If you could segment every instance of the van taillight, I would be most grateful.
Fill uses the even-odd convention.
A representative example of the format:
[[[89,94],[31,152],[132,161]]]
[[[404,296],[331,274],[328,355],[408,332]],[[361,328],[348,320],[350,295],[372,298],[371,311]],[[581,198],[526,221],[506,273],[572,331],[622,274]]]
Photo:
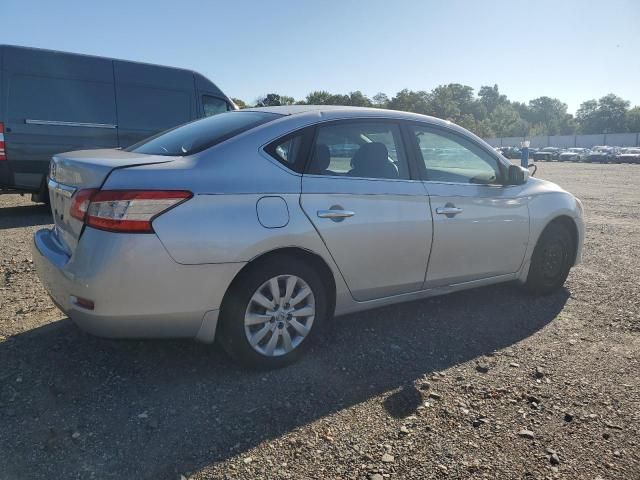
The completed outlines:
[[[153,233],[152,222],[156,217],[193,196],[190,191],[130,190],[103,190],[87,189],[76,192],[73,197],[70,212],[71,216],[82,221],[87,225],[98,229],[116,232],[141,233]]]
[[[0,161],[8,160],[7,159],[6,154],[6,150],[4,134],[4,125],[1,121],[0,124]]]

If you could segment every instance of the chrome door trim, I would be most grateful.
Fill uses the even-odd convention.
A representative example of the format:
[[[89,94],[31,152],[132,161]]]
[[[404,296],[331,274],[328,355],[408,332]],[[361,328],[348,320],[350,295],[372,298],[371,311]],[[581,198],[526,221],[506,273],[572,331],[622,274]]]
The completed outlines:
[[[59,193],[63,196],[67,198],[71,198],[75,192],[77,188],[70,186],[64,185],[52,179],[49,179],[48,184],[49,188]]]
[[[450,207],[444,206],[446,207],[437,207],[436,209],[436,213],[438,214],[450,216],[454,216],[458,214],[463,212],[463,209],[461,208],[449,206]]]
[[[118,125],[112,124],[95,123],[79,122],[60,121],[52,120],[25,119],[25,124],[40,125],[58,126],[79,127],[93,128],[116,129]]]
[[[318,210],[316,215],[320,218],[338,219],[342,219],[354,216],[356,212],[346,210],[338,209],[329,209],[325,210]]]

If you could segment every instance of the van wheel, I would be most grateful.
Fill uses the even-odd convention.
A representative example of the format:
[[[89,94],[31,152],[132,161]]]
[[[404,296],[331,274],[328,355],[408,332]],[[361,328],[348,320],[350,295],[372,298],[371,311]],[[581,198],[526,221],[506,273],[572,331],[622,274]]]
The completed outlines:
[[[563,285],[569,273],[575,254],[572,236],[568,229],[560,223],[553,223],[545,228],[534,250],[525,286],[526,290],[535,295],[542,295],[551,293]]]
[[[297,259],[287,255],[278,255],[258,263],[245,272],[235,281],[223,302],[218,340],[227,353],[242,364],[251,368],[266,369],[283,367],[297,360],[318,336],[328,317],[328,297],[326,287],[317,272]]]

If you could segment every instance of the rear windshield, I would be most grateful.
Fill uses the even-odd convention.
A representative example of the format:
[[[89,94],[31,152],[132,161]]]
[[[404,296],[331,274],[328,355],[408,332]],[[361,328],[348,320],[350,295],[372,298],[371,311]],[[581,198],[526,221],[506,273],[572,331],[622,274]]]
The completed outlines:
[[[126,151],[138,153],[168,156],[184,156],[199,152],[241,133],[280,117],[280,115],[271,113],[250,111],[233,111],[201,119],[164,132],[144,140],[127,148]]]

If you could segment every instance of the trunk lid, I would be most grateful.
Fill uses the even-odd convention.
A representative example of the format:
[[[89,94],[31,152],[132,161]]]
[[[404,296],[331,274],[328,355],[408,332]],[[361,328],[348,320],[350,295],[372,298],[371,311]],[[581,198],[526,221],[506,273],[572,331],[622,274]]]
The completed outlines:
[[[75,249],[83,227],[83,222],[71,216],[70,212],[74,194],[78,191],[84,189],[99,189],[113,169],[152,164],[172,162],[176,157],[148,155],[112,149],[78,151],[58,154],[53,157],[50,164],[49,179],[49,191],[51,207],[55,226],[53,231],[60,246],[71,256]]]

